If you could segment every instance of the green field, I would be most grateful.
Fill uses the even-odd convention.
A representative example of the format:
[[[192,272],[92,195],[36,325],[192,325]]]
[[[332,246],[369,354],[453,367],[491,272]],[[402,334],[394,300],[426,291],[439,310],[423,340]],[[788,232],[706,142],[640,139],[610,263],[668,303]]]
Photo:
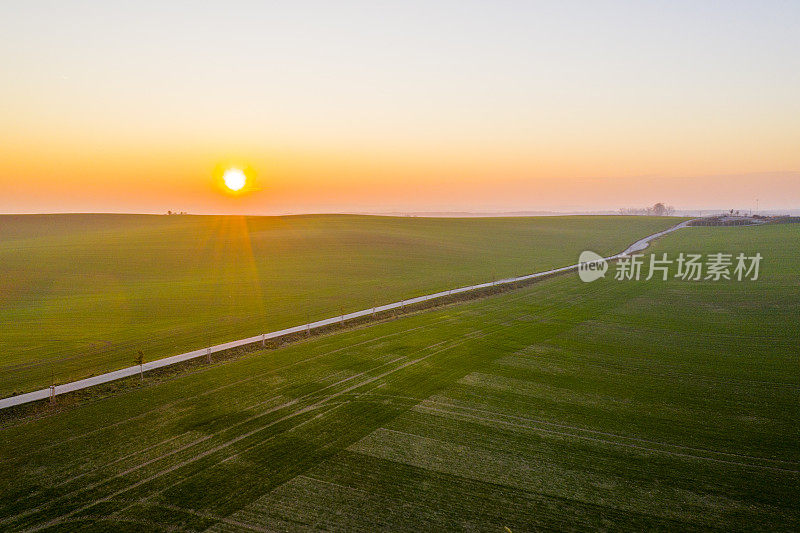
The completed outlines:
[[[741,228],[689,228],[655,243],[654,252],[760,252],[764,257],[759,281],[598,281],[584,285],[572,273],[507,293],[310,340],[273,351],[263,352],[142,387],[0,430],[0,530],[195,531],[347,530],[360,531],[527,531],[539,529],[688,530],[797,530],[800,525],[800,305],[800,224]]]
[[[616,253],[635,240],[677,223],[676,219],[636,217],[583,217],[446,219],[351,216],[238,217],[229,216],[70,215],[0,215],[0,397],[131,366],[139,349],[151,360],[394,301],[446,289],[575,263],[581,250]]]

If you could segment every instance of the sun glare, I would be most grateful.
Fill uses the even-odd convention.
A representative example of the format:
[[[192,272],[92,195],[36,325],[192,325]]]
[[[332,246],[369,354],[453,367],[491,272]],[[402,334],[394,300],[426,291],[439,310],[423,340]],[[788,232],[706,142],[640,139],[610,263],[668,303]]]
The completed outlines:
[[[227,188],[233,191],[239,191],[246,185],[246,177],[244,172],[237,168],[228,168],[223,175],[223,180]]]

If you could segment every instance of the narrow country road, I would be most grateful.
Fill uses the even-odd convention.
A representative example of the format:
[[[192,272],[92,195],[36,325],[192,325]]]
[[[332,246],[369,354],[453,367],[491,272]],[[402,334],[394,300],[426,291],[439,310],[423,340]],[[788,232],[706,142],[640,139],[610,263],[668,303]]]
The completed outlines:
[[[138,365],[64,384],[19,395],[0,399],[0,409],[16,406],[83,389],[124,378],[138,375],[140,371],[145,372],[226,350],[315,329],[346,321],[435,299],[482,289],[494,286],[510,284],[577,269],[578,263],[572,265],[521,276],[452,289],[371,308],[251,337],[196,350],[146,363],[140,369]],[[687,227],[690,221],[685,221],[668,229],[640,239],[621,252],[604,259],[612,260],[644,250],[652,240],[663,236],[679,229]]]

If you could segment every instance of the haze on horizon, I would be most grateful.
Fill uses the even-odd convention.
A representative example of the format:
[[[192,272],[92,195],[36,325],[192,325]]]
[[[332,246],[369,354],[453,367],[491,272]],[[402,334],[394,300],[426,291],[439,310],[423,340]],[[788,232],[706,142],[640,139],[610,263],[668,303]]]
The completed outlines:
[[[109,2],[45,2],[3,3],[0,16],[0,212],[166,212],[274,214],[312,212],[602,210],[649,205],[659,200],[681,209],[730,208],[790,209],[800,205],[800,2],[420,2],[164,3],[152,1]],[[212,177],[216,168],[250,166],[257,174],[249,193],[226,195]]]

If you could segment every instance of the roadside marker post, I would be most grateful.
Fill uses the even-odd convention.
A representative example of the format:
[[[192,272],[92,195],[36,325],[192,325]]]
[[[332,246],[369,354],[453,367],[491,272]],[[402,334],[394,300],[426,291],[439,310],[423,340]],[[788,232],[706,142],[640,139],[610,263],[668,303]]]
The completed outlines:
[[[135,361],[138,366],[139,366],[140,374],[140,381],[143,381],[143,373],[144,355],[142,351],[138,349],[137,354]]]

